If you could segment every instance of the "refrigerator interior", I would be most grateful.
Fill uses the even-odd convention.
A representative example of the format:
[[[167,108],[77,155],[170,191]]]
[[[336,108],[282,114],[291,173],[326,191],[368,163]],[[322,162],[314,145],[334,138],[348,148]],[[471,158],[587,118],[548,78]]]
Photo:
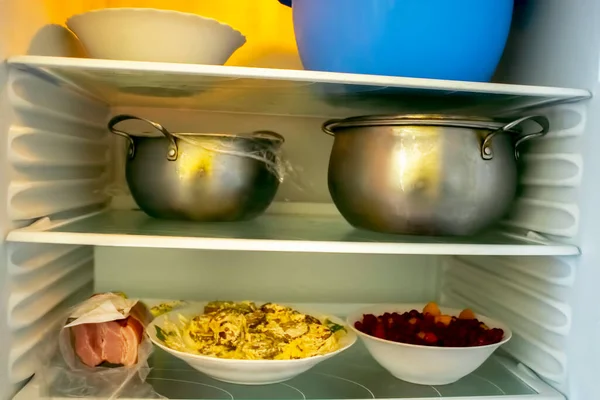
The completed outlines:
[[[247,299],[323,304],[319,308],[341,314],[360,304],[383,302],[422,302],[436,300],[449,305],[466,306],[505,321],[515,334],[504,348],[506,358],[494,357],[475,377],[459,386],[440,388],[400,385],[385,375],[360,347],[317,372],[324,376],[349,365],[367,363],[375,372],[366,392],[339,386],[334,398],[466,398],[494,396],[513,400],[530,394],[541,400],[556,399],[594,399],[596,371],[600,364],[600,325],[595,282],[600,282],[596,241],[600,195],[594,172],[600,170],[597,98],[587,100],[576,90],[542,92],[516,85],[508,94],[491,84],[483,94],[473,90],[453,97],[451,87],[441,89],[447,96],[432,96],[416,103],[410,93],[391,96],[392,102],[352,92],[337,102],[315,103],[300,78],[271,80],[240,73],[234,87],[226,86],[217,69],[127,70],[127,63],[97,64],[19,56],[79,56],[81,51],[61,27],[46,25],[66,18],[71,13],[114,4],[107,1],[78,1],[64,7],[60,1],[1,1],[0,6],[0,54],[10,62],[0,67],[0,118],[2,169],[0,226],[8,241],[0,248],[2,285],[0,331],[5,344],[0,356],[0,385],[2,398],[9,397],[34,373],[39,349],[57,318],[71,305],[96,291],[119,290],[142,298]],[[416,109],[511,115],[542,113],[550,118],[552,130],[548,137],[525,147],[519,195],[506,221],[490,234],[471,241],[414,239],[388,240],[364,233],[344,241],[345,224],[331,203],[325,180],[332,139],[320,132],[320,124],[327,118],[371,113],[412,111]],[[156,120],[174,131],[245,131],[268,128],[286,136],[286,155],[294,167],[265,218],[270,231],[254,233],[251,224],[205,231],[176,223],[139,224],[140,215],[127,192],[123,175],[125,142],[106,132],[107,117],[124,112]],[[599,77],[600,5],[596,1],[519,0],[509,44],[495,80],[499,83],[553,86],[596,91]],[[193,371],[165,372],[160,369],[186,369],[158,352],[156,384],[162,388],[185,387],[177,395],[184,398],[212,384]],[[201,90],[189,97],[160,97],[159,93],[199,82],[218,91],[207,97]],[[298,61],[293,56],[272,58],[270,67],[288,67]],[[298,398],[298,393],[252,393],[253,398]],[[123,90],[134,80],[152,88],[145,92]],[[353,380],[358,372],[348,367],[337,381]],[[313,376],[305,385],[338,387]],[[215,388],[218,393],[204,392],[207,398],[230,398]],[[31,388],[19,397],[26,400],[37,393]],[[237,234],[248,235],[249,241],[234,240]],[[228,386],[231,397],[244,397]],[[111,214],[94,214],[108,206]]]

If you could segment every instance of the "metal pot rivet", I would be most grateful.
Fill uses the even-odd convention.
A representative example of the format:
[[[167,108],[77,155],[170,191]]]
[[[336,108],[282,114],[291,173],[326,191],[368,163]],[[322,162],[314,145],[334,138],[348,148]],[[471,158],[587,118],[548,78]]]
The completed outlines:
[[[176,152],[176,150],[174,149],[169,149],[168,154],[168,156],[172,157],[175,156]]]
[[[487,155],[490,155],[491,153],[491,149],[489,147],[485,147],[484,149],[484,153]]]

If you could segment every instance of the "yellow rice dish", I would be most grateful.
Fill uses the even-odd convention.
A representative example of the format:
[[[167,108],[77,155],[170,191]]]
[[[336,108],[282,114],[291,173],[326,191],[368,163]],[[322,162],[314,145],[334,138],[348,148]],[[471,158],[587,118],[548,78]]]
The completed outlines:
[[[205,306],[204,313],[190,320],[179,314],[179,321],[175,322],[166,319],[162,328],[157,326],[157,337],[174,350],[219,358],[257,360],[285,360],[305,358],[329,353],[338,350],[340,337],[346,333],[345,328],[326,319],[321,320],[309,315],[303,314],[289,307],[271,303],[267,303],[259,307],[254,302],[228,302],[214,301]]]

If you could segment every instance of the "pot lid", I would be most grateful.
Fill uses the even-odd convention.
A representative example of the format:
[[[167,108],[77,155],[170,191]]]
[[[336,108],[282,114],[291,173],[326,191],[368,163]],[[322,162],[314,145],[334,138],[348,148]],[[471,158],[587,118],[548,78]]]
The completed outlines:
[[[397,126],[410,125],[462,127],[469,128],[491,129],[494,130],[502,128],[506,125],[506,121],[482,117],[433,114],[409,114],[405,115],[382,115],[360,116],[341,119],[329,120],[323,124],[323,130],[329,134],[338,129],[356,127],[379,126]]]

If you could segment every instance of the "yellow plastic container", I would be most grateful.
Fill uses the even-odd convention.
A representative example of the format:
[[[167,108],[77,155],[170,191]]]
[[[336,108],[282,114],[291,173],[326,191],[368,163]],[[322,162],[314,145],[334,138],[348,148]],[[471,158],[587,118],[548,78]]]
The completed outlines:
[[[291,9],[282,5],[276,0],[118,0],[81,0],[77,1],[51,0],[45,0],[48,12],[51,17],[52,22],[62,24],[71,15],[99,8],[131,7],[165,9],[191,13],[216,19],[230,25],[244,34],[247,39],[247,43],[234,53],[226,65],[302,69],[296,46],[294,34]]]

